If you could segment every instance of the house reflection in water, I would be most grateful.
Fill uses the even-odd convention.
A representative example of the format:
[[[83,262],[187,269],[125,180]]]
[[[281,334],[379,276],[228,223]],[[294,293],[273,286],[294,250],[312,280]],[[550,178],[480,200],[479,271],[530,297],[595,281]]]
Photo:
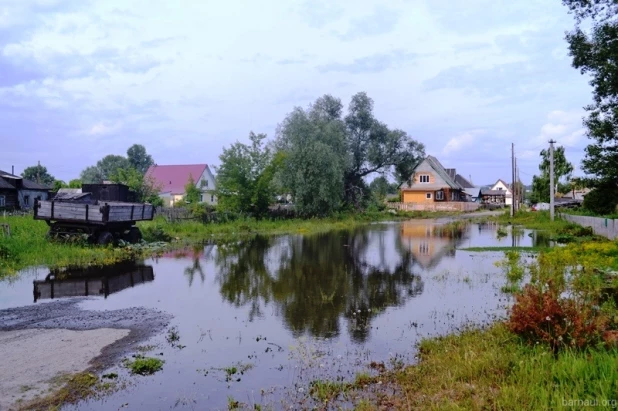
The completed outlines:
[[[434,220],[426,221],[408,221],[403,223],[401,229],[402,245],[410,250],[414,258],[415,262],[425,269],[431,268],[437,265],[444,256],[454,256],[456,248],[464,239],[467,228],[465,224],[449,224],[439,223]]]
[[[50,299],[83,296],[102,296],[107,297],[108,295],[139,284],[154,281],[154,272],[152,266],[138,264],[134,262],[126,262],[103,267],[91,267],[79,269],[51,270],[44,280],[35,280],[33,285],[34,303],[41,299]]]

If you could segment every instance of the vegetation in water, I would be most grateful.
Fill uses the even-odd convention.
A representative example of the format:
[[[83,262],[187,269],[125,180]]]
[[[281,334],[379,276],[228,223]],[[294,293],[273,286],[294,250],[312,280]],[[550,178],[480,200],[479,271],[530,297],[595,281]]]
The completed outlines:
[[[155,373],[163,368],[164,361],[158,358],[150,357],[145,357],[140,355],[136,355],[133,360],[126,359],[123,364],[130,370],[132,374],[145,375],[150,375]]]

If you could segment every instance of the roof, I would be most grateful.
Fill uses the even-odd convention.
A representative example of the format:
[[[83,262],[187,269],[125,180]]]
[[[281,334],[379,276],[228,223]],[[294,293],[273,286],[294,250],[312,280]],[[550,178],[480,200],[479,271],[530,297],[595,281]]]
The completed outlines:
[[[436,172],[446,183],[450,188],[461,190],[464,188],[458,184],[449,174],[435,156],[428,155],[425,159]],[[456,169],[449,169],[454,171]]]
[[[511,186],[503,180],[502,179],[498,179],[492,186],[492,187],[494,186],[500,182],[507,188],[510,190]]]
[[[193,164],[191,165],[153,165],[147,170],[146,175],[153,178],[158,186],[160,192],[168,192],[174,195],[185,194],[185,187],[191,175],[196,182],[201,177],[205,170],[210,171],[207,164]]]
[[[467,189],[468,188],[476,188],[471,182],[459,174],[456,174],[455,178],[455,182],[456,182],[462,187]]]
[[[16,188],[2,180],[3,178],[18,179],[22,180],[22,188],[32,190],[43,190],[48,191],[50,188],[46,186],[13,174],[0,170],[0,188],[16,189]]]
[[[493,190],[489,188],[481,188],[480,190],[480,194],[483,195],[502,195],[506,196],[507,192],[506,190]]]

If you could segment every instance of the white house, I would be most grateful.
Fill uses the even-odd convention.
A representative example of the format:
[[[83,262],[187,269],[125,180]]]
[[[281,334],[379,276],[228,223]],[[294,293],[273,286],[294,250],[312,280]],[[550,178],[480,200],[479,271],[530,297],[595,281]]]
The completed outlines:
[[[183,200],[185,193],[185,187],[192,178],[195,185],[200,191],[200,202],[214,205],[218,202],[215,194],[216,186],[215,177],[207,164],[194,164],[192,165],[154,165],[149,168],[146,174],[147,177],[151,178],[159,190],[159,195],[163,200],[165,206],[170,207],[176,203]]]
[[[498,181],[492,186],[490,190],[493,191],[504,191],[505,195],[505,205],[509,206],[513,204],[513,199],[512,192],[507,183],[500,179],[498,179]]]

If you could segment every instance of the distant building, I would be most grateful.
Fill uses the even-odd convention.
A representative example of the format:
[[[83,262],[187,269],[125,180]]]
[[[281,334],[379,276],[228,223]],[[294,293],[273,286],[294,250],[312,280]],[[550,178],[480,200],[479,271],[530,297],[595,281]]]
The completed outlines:
[[[159,190],[159,195],[163,200],[164,206],[169,207],[183,201],[185,194],[185,188],[191,177],[195,185],[200,191],[200,202],[215,205],[217,201],[215,193],[216,187],[215,177],[207,164],[194,164],[192,165],[154,165],[150,167],[146,173],[146,176],[152,179],[154,183]]]
[[[13,174],[0,170],[0,210],[5,209],[29,209],[33,207],[36,199],[47,200],[49,196],[50,188],[46,186]]]
[[[508,184],[501,179],[498,179],[496,183],[492,186],[488,188],[483,188],[479,190],[479,197],[483,204],[495,205],[510,206],[513,200],[512,192]]]

